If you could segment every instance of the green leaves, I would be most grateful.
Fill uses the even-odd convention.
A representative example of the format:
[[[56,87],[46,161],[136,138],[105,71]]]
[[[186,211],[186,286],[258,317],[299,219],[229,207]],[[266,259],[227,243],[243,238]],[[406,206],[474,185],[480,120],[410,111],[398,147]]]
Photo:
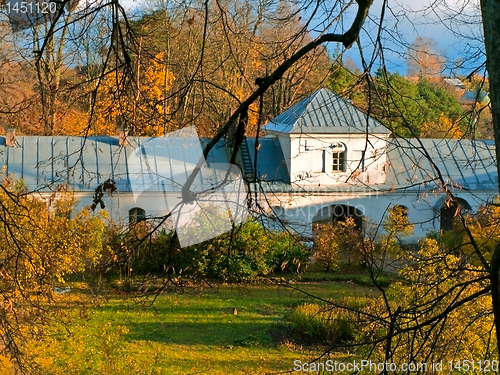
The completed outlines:
[[[399,137],[435,136],[429,132],[423,131],[425,127],[442,125],[443,119],[447,119],[451,127],[441,132],[444,137],[452,137],[456,132],[452,131],[451,126],[456,124],[463,117],[464,113],[458,101],[442,87],[423,78],[415,82],[401,76],[397,73],[393,74],[386,72],[379,72],[373,79],[372,88],[374,92],[372,104],[375,116],[381,121]]]
[[[141,238],[147,238],[147,225],[143,223],[137,224],[130,232],[116,236],[110,236],[109,247],[101,261],[100,270],[106,272],[124,273],[130,276],[151,273],[173,273],[177,277],[205,277],[222,280],[244,281],[253,281],[259,276],[263,276],[273,272],[302,272],[309,262],[309,252],[300,245],[293,236],[287,233],[278,233],[270,232],[255,220],[249,220],[229,232],[204,242],[184,248],[179,247],[172,232],[163,232],[158,235],[154,235],[141,242]],[[195,226],[194,230],[201,231],[205,229],[201,226]]]

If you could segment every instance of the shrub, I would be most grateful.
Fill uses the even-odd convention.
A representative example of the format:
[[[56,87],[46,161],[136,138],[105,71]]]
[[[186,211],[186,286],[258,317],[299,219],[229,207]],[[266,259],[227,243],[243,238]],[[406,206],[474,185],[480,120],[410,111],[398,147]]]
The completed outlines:
[[[105,274],[114,276],[119,275],[127,277],[134,275],[162,272],[169,262],[168,257],[167,244],[172,242],[173,236],[171,232],[160,231],[152,236],[149,235],[152,228],[144,221],[135,224],[126,230],[117,225],[112,224],[108,226],[107,230],[104,237],[104,244],[102,254],[99,264],[94,270],[101,275]]]
[[[127,276],[164,272],[192,278],[201,277],[238,281],[253,281],[259,276],[264,276],[274,272],[299,272],[305,269],[309,260],[309,251],[299,244],[291,234],[270,232],[255,220],[250,220],[237,227],[232,231],[204,242],[184,248],[179,247],[173,232],[162,231],[152,236],[147,236],[151,228],[144,222],[139,223],[125,232],[120,232],[118,227],[113,227],[107,232],[105,251],[99,266],[100,274],[123,275]]]
[[[316,340],[330,342],[351,342],[355,337],[356,333],[360,330],[357,323],[358,318],[357,314],[348,309],[345,309],[331,305],[321,305],[313,303],[306,303],[297,307],[287,319],[295,330]]]
[[[364,264],[366,251],[371,248],[370,244],[366,242],[361,231],[357,227],[353,218],[348,217],[344,220],[334,222],[322,225],[320,234],[315,242],[314,248],[316,261],[320,263],[325,267],[326,271],[332,271],[338,269],[341,256],[345,257],[348,263]]]
[[[320,314],[321,306],[317,304],[302,304],[295,309],[288,318],[288,320],[296,330],[302,333],[312,337],[321,337],[325,335],[326,329],[325,325]]]
[[[44,200],[30,195],[22,180],[14,180],[4,176],[3,188],[0,192],[0,202],[2,209],[0,224],[0,248],[1,270],[0,287],[6,300],[10,298],[26,298],[28,294],[50,296],[54,285],[64,284],[66,277],[72,274],[79,274],[98,262],[102,251],[102,235],[104,231],[104,216],[94,215],[86,209],[76,211],[76,198],[64,187],[59,187],[49,199]],[[10,297],[9,292],[14,293]]]
[[[258,276],[263,276],[278,271],[290,272],[288,271],[298,272],[306,268],[310,253],[305,249],[288,233],[282,233],[270,232],[255,220],[249,220],[234,229],[232,233],[228,233],[200,244],[195,245],[179,251],[190,260],[186,266],[204,276],[226,280],[245,281],[252,281]]]
[[[274,241],[271,247],[271,256],[269,260],[269,265],[273,272],[294,272],[299,273],[307,268],[310,260],[310,253],[304,246],[300,244],[288,233],[283,233],[279,234],[274,234]]]

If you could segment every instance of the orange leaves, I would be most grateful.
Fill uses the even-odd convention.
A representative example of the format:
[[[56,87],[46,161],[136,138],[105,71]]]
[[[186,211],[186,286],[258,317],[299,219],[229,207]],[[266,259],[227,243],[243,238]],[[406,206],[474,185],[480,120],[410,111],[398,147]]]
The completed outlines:
[[[418,36],[410,47],[409,46],[407,61],[407,75],[410,76],[427,77],[434,78],[442,75],[444,63],[444,58],[437,49],[437,43],[434,39]]]
[[[426,138],[439,138],[437,139],[447,138],[460,139],[463,135],[463,133],[459,126],[458,121],[453,122],[442,113],[439,117],[438,122],[434,123],[430,123],[426,122],[422,124],[421,131],[421,137]]]
[[[97,92],[95,98],[87,113],[75,113],[67,117],[65,128],[66,134],[80,134],[88,130],[88,135],[107,135],[116,134],[119,128],[127,127],[136,135],[144,135],[157,136],[163,134],[170,121],[170,110],[166,101],[175,78],[172,72],[167,69],[164,60],[164,53],[160,53],[149,60],[137,60],[137,75],[133,77],[120,71],[111,72],[103,76],[98,82],[96,88]]]
[[[166,94],[171,87],[175,78],[172,72],[168,71],[162,62],[164,53],[158,53],[153,61],[145,70],[144,76],[145,78],[145,83],[141,87],[141,91],[147,95],[149,99],[159,102],[163,102],[166,98]],[[158,105],[157,109],[161,109],[162,113],[168,112],[168,108],[163,105]]]

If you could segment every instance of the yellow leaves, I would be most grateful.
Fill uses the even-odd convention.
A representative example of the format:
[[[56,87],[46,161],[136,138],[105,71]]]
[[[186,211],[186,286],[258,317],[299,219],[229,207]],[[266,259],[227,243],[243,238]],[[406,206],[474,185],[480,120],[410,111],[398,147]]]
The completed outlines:
[[[453,122],[442,113],[441,113],[437,123],[430,123],[424,122],[421,128],[421,137],[426,138],[453,139],[458,139],[462,138],[463,134],[462,130],[460,128],[458,121]]]
[[[314,247],[316,260],[323,263],[327,271],[337,269],[341,254],[346,257],[350,263],[351,261],[363,263],[366,252],[369,248],[369,244],[364,239],[362,234],[356,225],[355,221],[352,217],[348,217],[344,220],[340,220],[333,223],[319,225],[320,231],[319,235],[315,241]]]
[[[388,210],[388,214],[383,224],[385,229],[390,233],[393,233],[400,236],[403,235],[407,236],[413,234],[414,229],[414,225],[409,222],[408,215],[408,207],[401,205],[394,205]]]
[[[123,84],[124,76],[122,73],[115,72],[106,74],[99,80],[96,88],[97,92],[95,102],[91,112],[87,113],[88,118],[92,115],[91,121],[91,125],[88,135],[107,135],[116,134],[119,116],[121,116],[124,110],[122,102],[119,98],[121,94],[120,90]]]
[[[83,111],[74,110],[68,113],[63,117],[61,121],[56,122],[54,130],[54,135],[84,135],[85,131],[89,124],[89,119],[87,114]]]
[[[257,104],[256,103],[252,103],[249,107],[248,116],[247,131],[250,129],[256,129],[258,121],[259,113],[259,109]]]
[[[446,359],[470,357],[488,357],[492,338],[491,333],[492,321],[491,312],[491,301],[487,294],[468,300],[474,294],[483,291],[486,286],[484,279],[486,273],[471,263],[471,257],[465,254],[466,248],[460,241],[442,236],[438,238],[426,238],[419,243],[418,253],[411,259],[407,259],[407,265],[399,272],[404,280],[391,286],[387,293],[393,309],[397,308],[402,312],[398,324],[403,327],[410,328],[428,320],[437,317],[452,306],[455,306],[439,320],[439,329],[434,329],[434,325],[425,326],[413,332],[407,337],[403,335],[396,355],[401,362],[412,355],[412,348],[420,344],[422,359],[429,355],[439,359]]]
[[[424,279],[426,283],[431,284],[434,282],[441,284],[445,280],[449,280],[450,275],[455,274],[461,263],[460,258],[448,251],[444,245],[438,242],[438,240],[429,238],[426,238],[420,242],[418,255],[415,259],[424,260],[431,260],[424,263],[422,261],[422,266],[416,269],[413,265],[409,265],[403,268],[400,272],[411,284],[414,283],[418,284]]]
[[[138,59],[135,76],[118,71],[107,73],[99,80],[96,87],[97,93],[95,103],[92,112],[87,113],[85,118],[68,119],[70,131],[74,133],[82,132],[89,124],[88,117],[92,115],[88,135],[116,134],[119,127],[125,126],[133,128],[137,135],[147,135],[154,136],[163,134],[169,120],[170,110],[166,102],[171,88],[175,79],[174,74],[166,68],[164,53],[160,53],[150,60]]]
[[[63,189],[46,201],[29,195],[19,194],[15,191],[9,191],[9,195],[3,191],[0,192],[0,200],[4,209],[0,226],[0,257],[3,261],[4,273],[10,277],[3,277],[2,284],[3,290],[24,292],[29,291],[39,291],[45,294],[50,293],[50,288],[55,284],[64,282],[65,275],[81,271],[98,260],[102,249],[101,239],[104,231],[104,222],[100,216],[93,216],[86,210],[74,214],[75,201],[72,195]]]
[[[152,63],[147,66],[144,74],[145,80],[145,84],[141,85],[141,91],[146,94],[149,99],[157,102],[156,107],[159,112],[163,114],[168,113],[168,108],[163,103],[166,98],[167,94],[171,87],[175,78],[172,72],[168,71],[162,61],[164,57],[164,52],[156,55]]]
[[[406,264],[400,271],[401,281],[394,283],[389,287],[384,296],[379,298],[366,312],[378,318],[369,320],[364,329],[365,338],[375,338],[386,335],[390,323],[404,332],[393,337],[392,360],[396,362],[439,360],[448,360],[460,358],[488,358],[497,348],[492,332],[491,300],[487,288],[489,283],[487,271],[479,263],[475,264],[474,255],[468,239],[462,239],[457,233],[447,232],[446,234],[423,239],[419,244],[417,253],[414,248],[408,248],[404,255],[404,247],[398,244],[400,259]],[[487,213],[483,209],[481,218],[465,217],[481,249],[486,251],[484,239],[491,238],[497,243],[500,239],[500,233],[496,232],[500,217],[500,209],[493,207]],[[389,212],[384,223],[384,229],[393,237],[397,232],[404,233],[409,223],[403,206],[395,206]],[[381,347],[378,355],[383,358],[385,348]],[[391,243],[390,236],[385,243]]]
[[[468,215],[465,217],[467,227],[474,237],[474,239],[484,258],[489,261],[496,246],[500,241],[500,207],[495,204],[480,207],[476,215]],[[481,261],[476,257],[475,250],[466,238],[464,233],[462,233],[461,237],[465,238],[464,243],[461,250],[466,254],[471,257],[471,263],[477,266],[481,265]]]

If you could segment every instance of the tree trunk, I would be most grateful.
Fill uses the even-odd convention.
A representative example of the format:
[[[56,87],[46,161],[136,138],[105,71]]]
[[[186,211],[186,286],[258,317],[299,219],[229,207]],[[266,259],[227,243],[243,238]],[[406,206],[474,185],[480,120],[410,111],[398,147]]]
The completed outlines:
[[[481,9],[485,44],[486,60],[490,89],[490,104],[493,121],[493,125],[496,149],[496,154],[497,170],[500,171],[500,0],[481,0]],[[498,351],[500,355],[500,322],[500,298],[499,281],[500,259],[500,243],[495,248],[490,267],[490,276],[492,291],[492,299]],[[500,173],[498,173],[499,186],[500,188]]]

